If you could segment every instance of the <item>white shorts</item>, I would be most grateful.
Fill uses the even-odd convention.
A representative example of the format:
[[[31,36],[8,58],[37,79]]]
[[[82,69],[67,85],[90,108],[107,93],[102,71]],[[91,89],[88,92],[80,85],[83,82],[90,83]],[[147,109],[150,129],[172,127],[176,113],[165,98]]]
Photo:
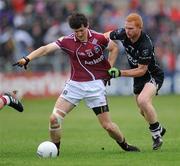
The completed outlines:
[[[61,96],[62,97],[73,104],[77,106],[80,101],[80,100],[84,99],[88,107],[92,108],[102,106],[107,105],[106,94],[106,89],[102,80],[97,80],[84,82],[80,82],[69,80],[66,84]]]

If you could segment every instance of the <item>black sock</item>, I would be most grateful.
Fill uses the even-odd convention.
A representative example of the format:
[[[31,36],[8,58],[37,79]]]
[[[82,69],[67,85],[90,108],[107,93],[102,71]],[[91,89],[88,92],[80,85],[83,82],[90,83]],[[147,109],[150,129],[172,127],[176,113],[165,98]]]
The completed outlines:
[[[150,124],[149,129],[153,131],[154,130],[160,127],[160,126],[159,122],[154,122],[156,123]]]
[[[116,141],[121,148],[123,149],[127,147],[127,142],[126,144],[125,137],[122,142]]]
[[[116,141],[121,148],[126,151],[130,151],[139,152],[140,151],[139,148],[136,147],[128,144],[125,139],[125,137],[122,142]]]
[[[58,154],[57,155],[59,156],[60,144],[60,142],[56,143],[54,143],[56,146],[58,150]]]

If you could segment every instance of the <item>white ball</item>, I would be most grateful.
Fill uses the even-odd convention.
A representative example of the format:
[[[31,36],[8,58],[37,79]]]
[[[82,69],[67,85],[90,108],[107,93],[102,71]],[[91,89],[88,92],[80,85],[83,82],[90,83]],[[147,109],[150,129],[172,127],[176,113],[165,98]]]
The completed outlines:
[[[57,157],[58,150],[57,149],[56,145],[53,143],[49,141],[44,141],[46,142],[42,142],[38,147],[37,150],[37,154],[39,157],[46,158],[52,158]]]

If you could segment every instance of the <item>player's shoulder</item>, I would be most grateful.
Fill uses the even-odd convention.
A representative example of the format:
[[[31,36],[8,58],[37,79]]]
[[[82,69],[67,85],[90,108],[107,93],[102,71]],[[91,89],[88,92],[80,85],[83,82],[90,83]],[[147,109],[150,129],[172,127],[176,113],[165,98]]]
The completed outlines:
[[[109,41],[110,40],[106,37],[105,36],[104,34],[93,30],[89,30],[91,36],[90,39],[93,44],[97,44],[101,45],[101,47],[105,49],[108,45]]]
[[[57,43],[62,45],[65,44],[65,45],[74,41],[74,34],[70,34],[70,35],[60,37],[56,42]]]
[[[141,38],[142,42],[144,42],[151,43],[152,41],[150,36],[148,36],[150,35],[142,31],[141,35],[143,36],[141,37],[142,39]]]
[[[66,36],[63,36],[58,39],[62,41],[65,40],[74,40],[74,33],[71,34]]]
[[[106,38],[104,34],[93,30],[90,30],[90,33],[93,38],[93,43],[94,41],[95,43],[96,39],[99,44],[108,45],[106,44],[110,41],[109,40],[107,37]]]
[[[125,40],[127,37],[126,33],[124,28],[120,28],[113,30],[110,34],[110,38],[113,40]]]
[[[57,45],[62,48],[63,47],[67,47],[71,46],[74,41],[74,35],[72,34],[69,35],[60,37],[56,42]]]
[[[114,32],[119,35],[127,34],[126,33],[124,28],[117,28],[119,29],[115,29],[115,30],[111,32]]]
[[[96,37],[99,38],[104,37],[104,34],[100,32],[98,32],[94,30],[90,29],[92,30],[89,30],[89,31],[91,35]]]
[[[153,44],[151,39],[149,35],[146,33],[142,31],[141,36],[141,46],[144,47],[149,48],[153,48]]]

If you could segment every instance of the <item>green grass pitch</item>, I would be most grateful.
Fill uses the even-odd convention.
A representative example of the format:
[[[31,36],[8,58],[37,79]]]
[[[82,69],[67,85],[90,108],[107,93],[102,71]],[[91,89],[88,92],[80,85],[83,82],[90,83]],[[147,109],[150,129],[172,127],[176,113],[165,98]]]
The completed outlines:
[[[159,96],[155,98],[154,103],[158,113],[160,122],[167,128],[167,132],[164,138],[164,143],[161,149],[157,151],[152,151],[152,143],[150,134],[148,131],[148,126],[140,115],[136,106],[133,96],[108,97],[109,104],[112,120],[117,123],[129,142],[136,145],[141,149],[141,153],[130,153],[122,151],[115,142],[107,134],[100,126],[94,113],[85,106],[84,102],[81,102],[78,107],[73,110],[65,119],[63,123],[63,134],[61,152],[61,156],[54,159],[41,159],[36,156],[36,151],[37,147],[42,141],[49,140],[48,129],[48,119],[54,105],[56,99],[54,98],[24,100],[22,101],[25,107],[25,111],[23,113],[19,113],[8,107],[0,111],[0,166],[71,166],[143,166],[176,166],[180,165],[180,96],[172,95],[167,96]]]

